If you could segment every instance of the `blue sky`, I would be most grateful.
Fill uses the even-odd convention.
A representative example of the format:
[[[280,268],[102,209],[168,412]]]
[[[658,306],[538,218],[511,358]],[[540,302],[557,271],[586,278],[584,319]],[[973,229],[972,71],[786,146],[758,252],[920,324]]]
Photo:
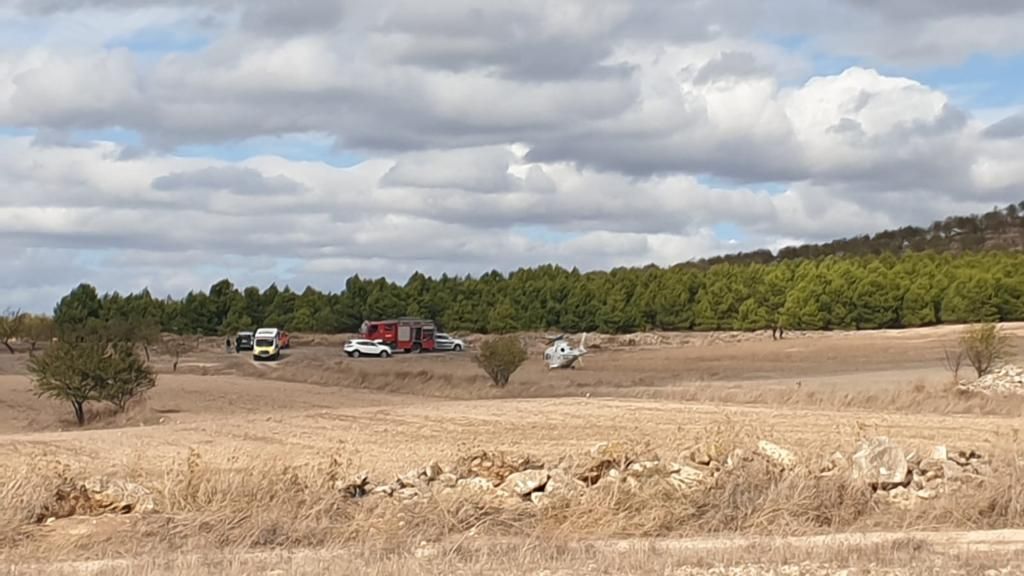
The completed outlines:
[[[986,54],[979,54],[971,57],[958,66],[942,66],[918,71],[912,76],[923,83],[943,90],[959,105],[969,109],[1000,108],[1020,105],[1024,100],[1024,55],[1001,56]],[[892,73],[900,73],[897,69]]]
[[[204,34],[184,23],[179,23],[174,26],[147,26],[110,39],[104,43],[104,47],[110,49],[123,48],[141,56],[148,55],[153,55],[157,57],[172,53],[185,53],[198,52],[210,45],[214,38],[212,35]]]

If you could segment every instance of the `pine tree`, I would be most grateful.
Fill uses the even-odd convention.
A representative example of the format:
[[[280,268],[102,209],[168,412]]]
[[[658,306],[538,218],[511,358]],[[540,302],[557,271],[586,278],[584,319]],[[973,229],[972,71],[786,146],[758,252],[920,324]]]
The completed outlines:
[[[945,323],[956,323],[993,322],[999,320],[999,313],[995,291],[996,283],[988,274],[979,273],[961,278],[952,284],[947,291],[942,303],[942,318]]]
[[[933,325],[937,320],[935,303],[931,300],[929,287],[926,281],[920,280],[912,284],[904,296],[901,305],[900,313],[901,325],[905,327],[916,327]]]
[[[738,330],[755,331],[770,328],[772,324],[768,310],[754,298],[750,298],[740,306],[736,323]]]

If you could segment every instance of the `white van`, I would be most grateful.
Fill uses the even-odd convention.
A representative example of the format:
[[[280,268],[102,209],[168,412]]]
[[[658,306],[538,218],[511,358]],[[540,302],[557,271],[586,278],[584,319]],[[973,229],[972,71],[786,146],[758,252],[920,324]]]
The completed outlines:
[[[276,328],[262,328],[257,330],[254,337],[253,352],[253,359],[257,361],[265,359],[276,360],[280,357],[280,331]]]

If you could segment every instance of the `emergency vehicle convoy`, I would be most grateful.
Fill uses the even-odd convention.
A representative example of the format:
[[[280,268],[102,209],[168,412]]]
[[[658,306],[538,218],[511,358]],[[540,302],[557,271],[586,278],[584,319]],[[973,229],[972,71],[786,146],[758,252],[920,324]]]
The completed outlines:
[[[371,356],[387,358],[398,352],[408,353],[431,352],[461,352],[467,346],[463,341],[438,331],[434,321],[417,318],[404,317],[390,320],[364,321],[360,327],[359,338],[348,341],[342,350],[350,357]],[[290,348],[290,338],[287,332],[278,328],[264,327],[254,331],[244,331],[237,333],[234,344],[236,353],[244,350],[251,351],[254,361],[280,359],[282,350]]]
[[[382,343],[397,351],[400,350],[406,353],[426,351],[434,351],[437,347],[435,339],[436,333],[436,326],[432,321],[415,318],[400,318],[393,320],[371,321],[363,321],[359,334],[365,339]]]

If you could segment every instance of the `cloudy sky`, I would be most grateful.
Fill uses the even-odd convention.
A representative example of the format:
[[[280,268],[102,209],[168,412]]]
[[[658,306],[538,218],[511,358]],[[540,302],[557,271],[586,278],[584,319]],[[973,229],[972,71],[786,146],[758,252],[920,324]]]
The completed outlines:
[[[511,3],[471,0],[0,0],[0,228],[6,265],[0,277],[0,304],[48,312],[57,298],[81,281],[124,293],[148,286],[158,295],[181,295],[227,276],[239,285],[287,284],[336,291],[350,274],[404,280],[412,272],[473,274],[551,262],[587,269],[674,262],[718,253],[828,239],[982,210],[1024,199],[1024,6],[1017,0],[776,0],[521,0]]]

